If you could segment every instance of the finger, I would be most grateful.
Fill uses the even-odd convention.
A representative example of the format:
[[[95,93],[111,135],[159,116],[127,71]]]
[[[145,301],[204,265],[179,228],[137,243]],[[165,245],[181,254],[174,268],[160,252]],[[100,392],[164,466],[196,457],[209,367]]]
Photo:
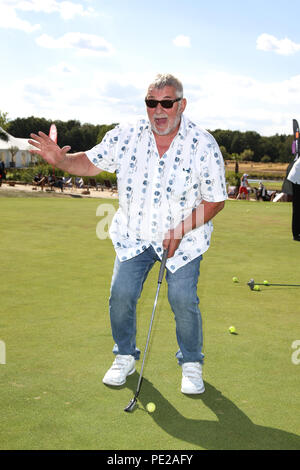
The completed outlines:
[[[63,152],[66,153],[70,150],[71,150],[71,146],[64,146],[62,149]]]
[[[47,140],[51,140],[50,137],[41,131],[38,132],[39,136],[40,136],[45,139],[46,137]]]
[[[180,240],[172,239],[169,244],[168,251],[168,258],[169,258],[173,257],[180,243]]]
[[[40,143],[32,140],[28,140],[28,142],[29,144],[34,146],[40,149]]]
[[[165,250],[169,249],[170,242],[170,238],[168,237],[166,237],[163,241],[163,249]]]
[[[42,155],[42,152],[39,150],[33,149],[35,150],[30,149],[29,152],[32,154],[37,154]]]
[[[38,135],[37,135],[33,133],[32,134],[31,132],[30,137],[36,141],[41,142],[42,142],[41,136],[40,138]]]

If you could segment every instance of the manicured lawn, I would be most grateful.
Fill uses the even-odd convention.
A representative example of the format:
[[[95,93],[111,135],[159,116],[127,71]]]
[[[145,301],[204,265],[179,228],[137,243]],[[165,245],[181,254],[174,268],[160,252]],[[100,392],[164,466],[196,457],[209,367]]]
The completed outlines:
[[[1,414],[0,449],[186,449],[300,449],[300,365],[292,363],[292,343],[300,338],[300,288],[276,287],[262,287],[260,292],[251,292],[246,283],[253,277],[257,282],[300,283],[299,268],[300,244],[291,239],[291,204],[238,201],[227,201],[224,211],[216,217],[212,244],[202,263],[199,287],[200,307],[203,314],[206,393],[200,396],[184,396],[180,391],[181,371],[174,358],[177,347],[173,317],[167,299],[166,282],[162,284],[143,384],[137,407],[133,413],[124,413],[123,409],[133,397],[139,374],[132,375],[124,386],[117,390],[103,385],[102,378],[113,359],[108,310],[108,301],[114,254],[110,240],[99,240],[96,235],[97,207],[102,203],[118,203],[110,200],[35,197],[19,198],[0,198],[1,226],[1,268],[0,339],[6,344],[6,364],[0,364]],[[158,264],[147,279],[138,307],[138,345],[143,352],[157,284]],[[153,414],[146,413],[145,406],[150,400],[158,406]],[[238,335],[231,335],[228,331],[229,325],[235,325]],[[239,284],[232,283],[232,276],[238,276]]]

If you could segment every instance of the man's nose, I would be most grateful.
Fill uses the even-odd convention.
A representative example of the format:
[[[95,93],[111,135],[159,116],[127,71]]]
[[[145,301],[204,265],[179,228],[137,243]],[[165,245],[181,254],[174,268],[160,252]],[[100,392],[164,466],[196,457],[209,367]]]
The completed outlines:
[[[155,109],[155,111],[160,113],[163,112],[164,112],[164,108],[162,107],[161,103],[158,103]]]

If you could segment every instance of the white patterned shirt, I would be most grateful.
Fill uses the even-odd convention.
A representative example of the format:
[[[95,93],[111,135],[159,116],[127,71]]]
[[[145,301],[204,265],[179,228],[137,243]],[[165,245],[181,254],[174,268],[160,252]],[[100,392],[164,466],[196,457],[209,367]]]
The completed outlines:
[[[295,184],[300,184],[300,158],[299,158],[297,159],[296,159],[287,177],[288,180]]]
[[[109,232],[119,260],[123,261],[135,257],[152,245],[160,259],[163,252],[162,243],[168,230],[175,227],[183,220],[204,200],[210,202],[219,202],[227,199],[223,158],[218,145],[212,135],[197,126],[182,114],[180,127],[167,152],[160,158],[149,120],[141,119],[134,125],[120,125],[108,132],[100,143],[86,153],[91,162],[100,170],[117,173],[119,201],[119,208],[113,218]],[[213,228],[212,221],[210,221],[184,235],[173,257],[168,259],[166,266],[172,272],[204,253],[209,247]]]

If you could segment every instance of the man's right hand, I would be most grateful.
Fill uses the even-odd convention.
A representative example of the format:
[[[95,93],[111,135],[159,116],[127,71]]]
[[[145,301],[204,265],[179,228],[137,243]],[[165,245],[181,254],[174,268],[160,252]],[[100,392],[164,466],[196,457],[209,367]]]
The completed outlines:
[[[50,164],[55,166],[59,166],[66,158],[66,153],[72,148],[69,146],[65,146],[61,148],[44,133],[39,130],[38,135],[31,133],[30,137],[35,140],[28,140],[29,144],[33,145],[36,149],[30,151],[31,153],[40,155],[42,158]]]

